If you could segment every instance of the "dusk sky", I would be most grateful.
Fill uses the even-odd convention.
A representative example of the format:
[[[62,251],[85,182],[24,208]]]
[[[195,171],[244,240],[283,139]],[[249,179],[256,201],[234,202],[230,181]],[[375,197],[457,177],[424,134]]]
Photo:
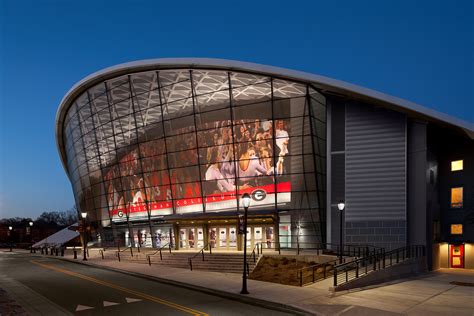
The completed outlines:
[[[35,217],[45,211],[65,210],[71,208],[74,202],[70,183],[60,161],[55,139],[55,115],[62,97],[75,83],[91,73],[112,65],[142,59],[169,57],[207,57],[247,61],[305,71],[349,82],[409,100],[470,122],[474,122],[474,1],[288,1],[284,2],[272,1],[134,1],[0,0],[0,218],[19,216]]]

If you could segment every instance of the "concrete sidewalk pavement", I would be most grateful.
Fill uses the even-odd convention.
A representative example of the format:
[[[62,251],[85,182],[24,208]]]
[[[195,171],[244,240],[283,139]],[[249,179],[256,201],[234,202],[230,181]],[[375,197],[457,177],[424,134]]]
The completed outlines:
[[[149,266],[148,264],[125,261],[118,262],[111,251],[106,254],[105,259],[101,259],[99,252],[90,250],[89,261],[84,262],[79,258],[74,260],[71,253],[67,253],[64,259],[150,278],[154,278],[166,282],[199,289],[213,294],[230,297],[248,302],[254,300],[261,304],[268,303],[292,307],[317,315],[447,315],[455,313],[457,315],[474,315],[474,287],[460,286],[449,283],[453,281],[469,282],[474,283],[474,271],[446,269],[428,273],[419,277],[401,280],[363,289],[353,290],[335,294],[328,291],[332,283],[332,278],[304,287],[298,287],[252,280],[248,280],[249,295],[240,295],[242,276],[238,274],[213,272],[198,270],[193,271],[156,264]]]

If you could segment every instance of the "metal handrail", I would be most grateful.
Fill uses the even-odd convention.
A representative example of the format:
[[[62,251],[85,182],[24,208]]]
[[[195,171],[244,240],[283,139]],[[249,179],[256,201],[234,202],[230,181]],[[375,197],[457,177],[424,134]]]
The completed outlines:
[[[168,242],[153,253],[146,256],[149,264],[151,267],[151,257],[155,255],[159,252],[160,256],[160,260],[162,261],[163,260],[162,255],[162,250],[166,247],[170,248],[169,249],[169,253],[171,253],[171,242]]]
[[[321,253],[324,253],[324,251],[333,250],[337,253],[341,253],[340,244],[317,242],[297,242],[296,251],[298,255],[303,251],[312,250],[316,250],[318,255]],[[360,257],[366,256],[374,252],[381,252],[384,248],[372,245],[362,245],[344,244],[342,248],[342,254],[347,256]],[[304,244],[315,245],[314,247],[300,247],[301,244],[306,245]],[[288,250],[295,249],[293,248],[288,248]],[[335,249],[328,249],[329,247]]]
[[[338,260],[339,259],[335,259],[330,261],[309,266],[298,269],[297,270],[297,277],[299,277],[299,281],[300,287],[307,284],[311,283],[315,283],[316,281],[323,280],[329,277],[330,276],[326,273],[326,269],[328,265],[334,266],[337,264]],[[305,270],[309,270],[311,269],[312,271],[312,282],[303,283],[303,275]],[[315,271],[322,266],[323,270],[323,277],[321,278],[316,278],[315,275]]]
[[[133,259],[133,249],[132,249],[133,247],[131,246],[126,248],[125,248],[122,250],[118,250],[116,251],[116,255],[117,257],[119,262],[121,261],[120,254],[121,253],[126,251],[126,250],[130,249],[131,256]]]
[[[205,259],[204,252],[209,246],[209,254],[212,254],[212,247],[211,247],[209,242],[201,248],[198,252],[191,257],[188,258],[188,262],[190,267],[191,272],[193,270],[192,265],[192,260],[200,254],[202,254],[202,261],[206,260]]]
[[[408,246],[402,247],[386,252],[384,251],[374,252],[374,254],[335,266],[333,271],[334,281],[334,287],[346,283],[370,272],[386,268],[404,261],[410,258],[416,258],[425,256],[425,245],[410,245]],[[342,275],[342,280],[337,277]]]
[[[254,265],[257,261],[257,257],[255,251],[256,250],[257,250],[257,254],[259,257],[262,252],[263,254],[263,250],[262,243],[260,242],[256,242],[254,246],[251,253],[247,257],[246,264],[247,270],[246,268],[247,274],[248,275],[250,275],[249,264],[249,260],[253,259]]]

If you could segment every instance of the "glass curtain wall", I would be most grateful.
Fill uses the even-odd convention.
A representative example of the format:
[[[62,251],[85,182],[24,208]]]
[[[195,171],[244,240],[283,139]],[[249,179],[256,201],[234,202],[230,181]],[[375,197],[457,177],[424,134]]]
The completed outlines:
[[[67,112],[64,126],[67,166],[78,210],[88,212],[88,220],[104,241],[112,242],[122,235],[133,235],[136,223],[144,223],[147,229],[135,234],[140,243],[154,246],[154,221],[168,215],[197,213],[234,212],[241,208],[238,197],[244,193],[250,193],[253,199],[251,210],[267,210],[278,212],[288,220],[288,245],[323,241],[324,231],[326,135],[326,110],[324,97],[309,85],[255,74],[199,69],[179,69],[130,74],[100,83],[79,96]],[[116,225],[127,227],[127,234],[109,233]]]

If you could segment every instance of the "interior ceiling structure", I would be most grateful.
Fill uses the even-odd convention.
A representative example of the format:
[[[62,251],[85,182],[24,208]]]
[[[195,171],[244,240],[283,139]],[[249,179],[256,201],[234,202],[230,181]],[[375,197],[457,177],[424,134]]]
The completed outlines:
[[[122,144],[136,136],[131,111],[140,111],[140,115],[135,117],[137,127],[150,125],[161,119],[161,109],[158,104],[163,104],[163,116],[169,117],[192,108],[193,94],[197,113],[206,107],[228,100],[228,76],[230,72],[234,96],[242,100],[268,97],[271,92],[268,77],[287,79],[273,82],[274,97],[288,97],[300,93],[303,86],[295,82],[309,83],[324,92],[363,100],[405,113],[413,117],[433,122],[465,132],[470,138],[474,138],[474,124],[450,116],[408,101],[372,90],[341,81],[313,74],[281,68],[231,60],[199,58],[166,58],[132,62],[111,67],[90,75],[79,82],[65,95],[58,110],[56,121],[57,144],[63,164],[66,168],[67,129],[79,124],[86,134],[84,146],[93,144],[96,136],[91,133],[95,126],[101,128],[97,134],[100,149],[104,154],[101,159],[108,159],[106,152],[114,127],[124,130],[123,139],[117,140]],[[113,104],[113,119],[119,118],[117,127],[114,123],[102,125],[101,122],[107,114],[105,109]],[[78,106],[78,114],[83,121],[78,123],[65,124]],[[72,128],[72,138],[78,139],[80,131]],[[161,89],[158,89],[157,71],[159,71]],[[192,69],[193,92],[191,86],[190,69]],[[82,107],[90,101],[90,107]],[[99,115],[92,116],[91,110]],[[131,94],[136,104],[132,104]],[[111,93],[105,93],[107,88]]]
[[[275,79],[271,82],[269,77],[246,73],[206,70],[178,69],[137,73],[127,75],[102,82],[89,89],[79,96],[69,111],[64,126],[64,132],[67,149],[82,137],[86,158],[90,164],[98,165],[105,165],[114,158],[115,149],[125,147],[146,131],[148,126],[161,122],[163,115],[165,121],[188,114],[204,112],[216,106],[228,105],[230,99],[229,88],[232,87],[232,101],[240,102],[270,99],[273,84],[273,96],[277,98],[292,98],[306,95],[306,86],[298,83],[285,80]],[[98,162],[97,150],[102,161]],[[80,123],[76,123],[76,112]],[[95,165],[90,167],[95,170]]]

